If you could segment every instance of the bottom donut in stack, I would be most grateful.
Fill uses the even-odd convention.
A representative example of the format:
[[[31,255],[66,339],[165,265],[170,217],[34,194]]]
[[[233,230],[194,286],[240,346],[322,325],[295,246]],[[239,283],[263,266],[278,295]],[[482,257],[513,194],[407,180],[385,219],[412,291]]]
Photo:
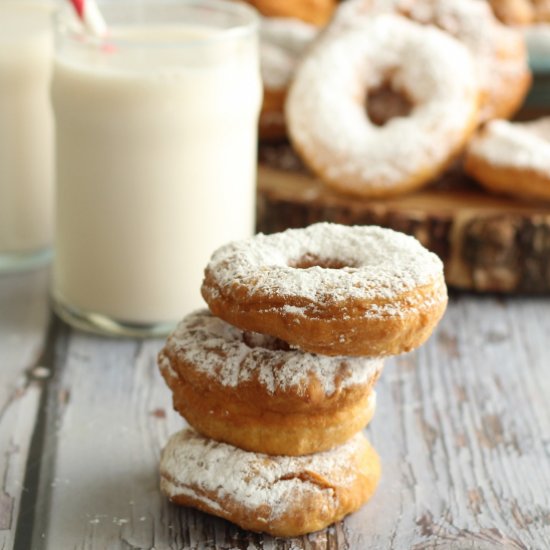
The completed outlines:
[[[360,432],[343,445],[329,451],[299,457],[273,456],[246,451],[202,436],[190,429],[184,429],[171,437],[163,452],[161,464],[161,490],[175,503],[196,508],[224,518],[246,529],[264,532],[277,536],[293,536],[318,530],[340,519],[366,502],[374,492],[380,477],[380,462],[377,454]]]
[[[244,528],[280,536],[295,536],[318,530],[356,510],[372,496],[380,478],[380,460],[361,432],[374,413],[376,395],[372,389],[382,370],[384,356],[405,352],[423,343],[444,312],[447,296],[440,261],[411,237],[378,228],[317,224],[308,228],[232,243],[216,251],[206,270],[202,293],[210,309],[189,314],[169,337],[159,356],[159,368],[173,395],[174,408],[193,426],[172,436],[161,455],[161,490],[176,504],[189,505],[227,519]]]

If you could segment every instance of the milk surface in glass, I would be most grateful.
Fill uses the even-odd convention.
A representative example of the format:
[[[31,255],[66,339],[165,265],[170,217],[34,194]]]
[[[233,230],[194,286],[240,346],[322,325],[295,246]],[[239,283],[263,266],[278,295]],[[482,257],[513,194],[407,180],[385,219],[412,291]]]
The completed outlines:
[[[45,3],[13,2],[0,2],[0,272],[13,270],[33,265],[48,258],[53,234],[53,162],[54,158],[53,119],[49,97],[49,90],[53,49],[52,6]]]
[[[213,250],[228,240],[243,238],[253,234],[254,218],[257,134],[256,129],[261,97],[255,13],[247,8],[223,2],[201,2],[168,3],[156,2],[109,6],[101,6],[110,24],[109,45],[82,44],[66,28],[61,38],[54,68],[53,99],[57,127],[58,175],[56,253],[54,265],[53,297],[57,311],[71,322],[91,329],[129,334],[162,333],[192,309],[203,306],[200,289],[204,268]]]

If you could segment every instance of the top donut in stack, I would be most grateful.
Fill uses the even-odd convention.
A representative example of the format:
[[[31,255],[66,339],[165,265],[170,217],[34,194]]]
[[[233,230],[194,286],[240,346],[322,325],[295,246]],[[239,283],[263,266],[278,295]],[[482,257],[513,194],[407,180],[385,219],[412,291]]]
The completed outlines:
[[[271,235],[258,235],[252,239],[228,244],[215,252],[205,271],[202,294],[213,314],[242,329],[269,334],[307,352],[333,356],[339,355],[381,357],[407,352],[421,345],[429,336],[445,310],[447,297],[441,262],[437,256],[423,248],[416,239],[394,231],[373,226],[348,227],[335,224],[319,223],[300,230],[291,230]]]

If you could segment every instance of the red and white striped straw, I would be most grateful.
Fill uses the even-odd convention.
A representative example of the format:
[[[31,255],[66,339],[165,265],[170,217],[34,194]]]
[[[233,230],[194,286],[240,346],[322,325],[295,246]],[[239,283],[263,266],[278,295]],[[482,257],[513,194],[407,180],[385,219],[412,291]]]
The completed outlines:
[[[70,0],[78,16],[87,30],[96,36],[101,37],[105,36],[107,33],[107,26],[103,17],[95,1],[96,0]]]

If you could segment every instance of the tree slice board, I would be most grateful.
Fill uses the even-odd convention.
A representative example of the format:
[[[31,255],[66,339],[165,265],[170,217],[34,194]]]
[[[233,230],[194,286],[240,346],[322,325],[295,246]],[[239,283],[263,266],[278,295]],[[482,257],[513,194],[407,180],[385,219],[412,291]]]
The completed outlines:
[[[292,227],[303,227],[316,222],[327,221],[351,225],[375,224],[404,232],[414,236],[425,246],[440,256],[444,263],[447,283],[454,287],[483,292],[520,292],[539,293],[550,292],[550,204],[526,202],[502,196],[491,195],[477,186],[458,170],[452,171],[434,185],[418,192],[386,200],[366,200],[344,195],[330,189],[304,169],[287,146],[272,146],[261,148],[258,181],[257,230],[266,233],[276,232]]]

